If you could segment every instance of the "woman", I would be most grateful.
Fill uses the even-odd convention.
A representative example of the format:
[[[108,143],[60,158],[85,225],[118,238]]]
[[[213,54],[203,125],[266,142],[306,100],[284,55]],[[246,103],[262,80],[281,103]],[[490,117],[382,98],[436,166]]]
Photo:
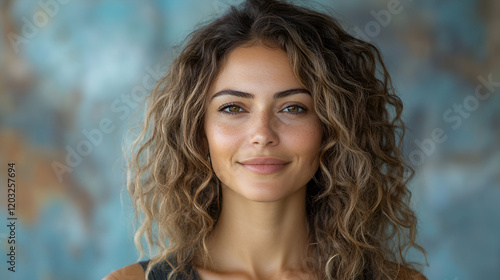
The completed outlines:
[[[106,279],[148,279],[311,279],[424,279],[404,257],[404,251],[412,246],[425,253],[415,242],[416,218],[408,205],[410,195],[406,185],[411,169],[404,161],[398,147],[405,128],[401,120],[402,102],[393,92],[389,76],[376,48],[349,35],[330,16],[280,1],[249,0],[191,34],[187,44],[149,98],[142,132],[134,144],[134,156],[129,162],[129,191],[143,220],[135,236],[136,245],[144,253],[140,238],[145,237],[149,248],[157,247],[160,252],[149,261],[131,265],[111,273]]]

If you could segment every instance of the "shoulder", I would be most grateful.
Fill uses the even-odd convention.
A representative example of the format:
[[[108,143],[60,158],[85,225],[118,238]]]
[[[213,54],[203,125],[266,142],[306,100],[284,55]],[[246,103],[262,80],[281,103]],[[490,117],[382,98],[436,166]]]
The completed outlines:
[[[145,272],[151,260],[146,260],[138,263],[132,264],[112,272],[108,275],[101,280],[145,280]],[[177,266],[173,258],[169,256],[168,260],[163,260],[155,264],[154,265],[148,275],[150,280],[161,279],[166,279],[174,270],[172,265]],[[196,273],[189,264],[179,271],[174,273],[172,279],[181,280],[194,279],[198,279]]]
[[[135,263],[116,270],[112,272],[103,278],[102,280],[145,280],[145,275],[143,270],[141,266],[137,263]]]

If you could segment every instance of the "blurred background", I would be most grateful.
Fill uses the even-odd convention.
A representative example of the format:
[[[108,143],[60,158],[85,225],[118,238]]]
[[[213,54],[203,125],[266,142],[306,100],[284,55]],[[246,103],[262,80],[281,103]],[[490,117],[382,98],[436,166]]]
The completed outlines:
[[[138,253],[133,245],[130,204],[124,185],[122,145],[127,129],[136,121],[138,105],[167,68],[177,45],[200,23],[214,18],[240,0],[152,0],[144,1],[0,0],[0,115],[0,254],[0,279],[100,279],[111,271],[137,261]],[[404,117],[411,132],[405,139],[405,155],[418,171],[411,185],[413,192],[412,202],[419,218],[419,242],[427,250],[429,266],[423,271],[430,280],[499,279],[500,267],[500,19],[500,1],[490,0],[376,0],[326,1],[316,0],[299,2],[315,9],[333,13],[353,35],[376,44],[381,49],[398,92],[406,105]],[[8,162],[16,163],[16,254],[15,273],[8,271],[9,238],[7,195]]]

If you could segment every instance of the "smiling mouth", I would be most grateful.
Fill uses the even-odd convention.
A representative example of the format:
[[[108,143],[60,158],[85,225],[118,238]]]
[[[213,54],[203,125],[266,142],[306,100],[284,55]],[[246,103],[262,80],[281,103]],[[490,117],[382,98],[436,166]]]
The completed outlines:
[[[287,166],[289,162],[277,159],[271,158],[255,158],[254,159],[246,160],[238,163],[251,172],[258,174],[265,175],[276,173],[282,170]]]

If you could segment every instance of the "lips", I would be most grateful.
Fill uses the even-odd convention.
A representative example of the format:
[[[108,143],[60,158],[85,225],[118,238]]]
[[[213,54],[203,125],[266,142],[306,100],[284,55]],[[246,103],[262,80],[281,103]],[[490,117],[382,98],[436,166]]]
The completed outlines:
[[[263,175],[276,173],[284,169],[289,162],[282,160],[274,158],[253,158],[239,162],[242,166],[248,170],[258,174],[263,174]]]

